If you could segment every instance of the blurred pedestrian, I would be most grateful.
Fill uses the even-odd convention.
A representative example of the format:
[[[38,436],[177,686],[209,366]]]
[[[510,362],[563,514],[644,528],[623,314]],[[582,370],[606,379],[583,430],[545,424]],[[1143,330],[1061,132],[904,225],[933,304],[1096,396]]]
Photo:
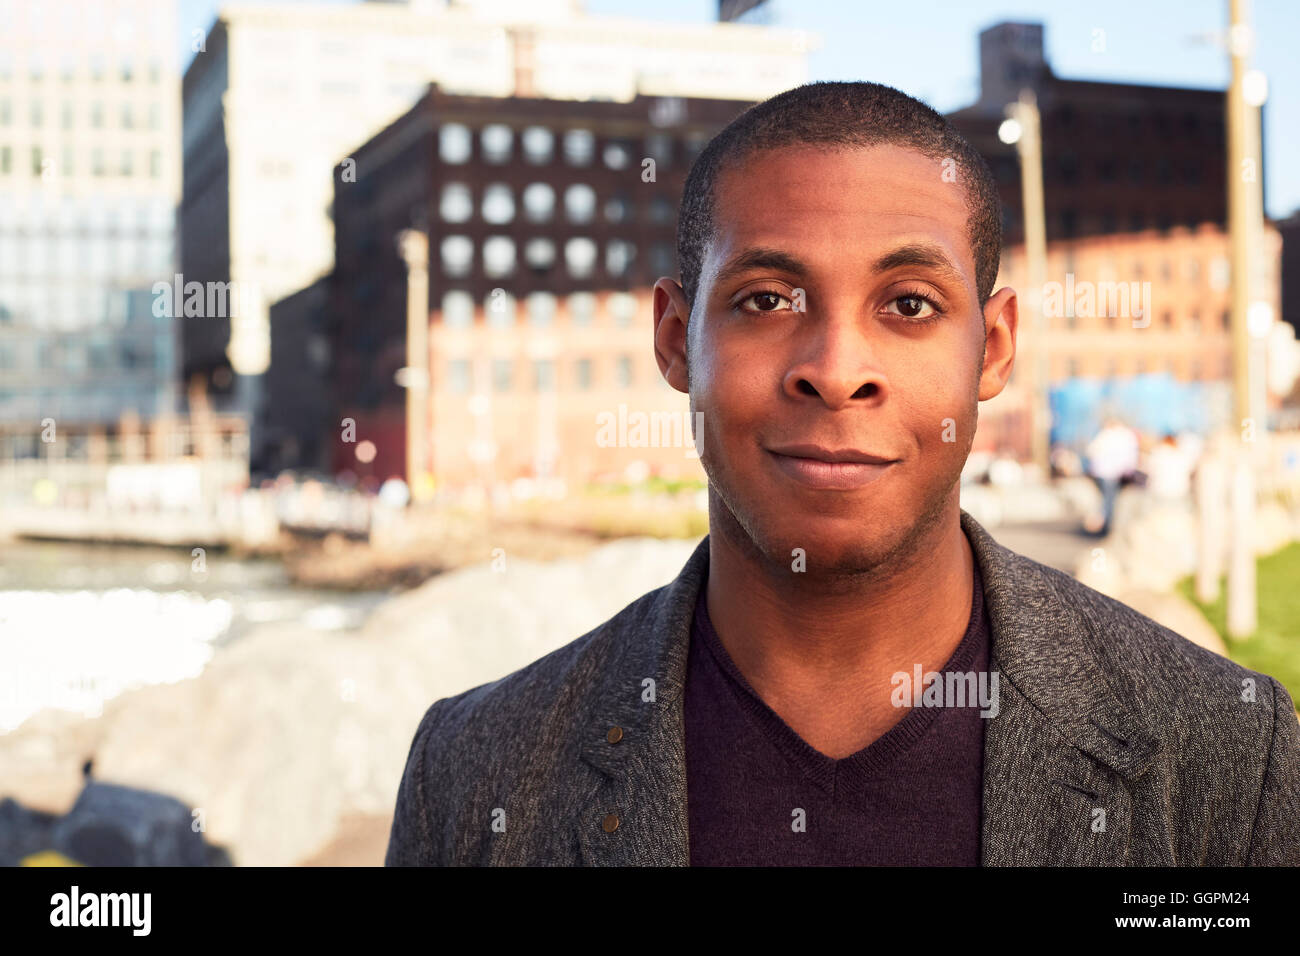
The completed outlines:
[[[1191,476],[1195,462],[1186,449],[1180,447],[1173,433],[1166,433],[1148,455],[1146,470],[1148,476],[1147,489],[1153,499],[1162,504],[1182,503],[1189,500],[1191,489]]]
[[[1115,503],[1122,479],[1137,469],[1139,461],[1139,444],[1137,434],[1114,415],[1107,415],[1100,430],[1089,443],[1086,449],[1089,473],[1098,483],[1103,499],[1103,514],[1099,533],[1104,536],[1110,531],[1114,515]]]

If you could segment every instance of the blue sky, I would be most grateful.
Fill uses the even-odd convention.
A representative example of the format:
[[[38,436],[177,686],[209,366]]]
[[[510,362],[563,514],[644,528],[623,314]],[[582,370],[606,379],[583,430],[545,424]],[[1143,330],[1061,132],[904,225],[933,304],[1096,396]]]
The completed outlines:
[[[1212,37],[1224,29],[1228,0],[1115,0],[1012,2],[1005,0],[889,0],[770,0],[767,23],[820,33],[821,46],[809,54],[810,80],[861,79],[891,84],[945,112],[969,104],[978,91],[977,33],[1002,19],[1043,22],[1048,61],[1058,75],[1069,78],[1223,89],[1228,83],[1227,55]],[[1252,5],[1258,41],[1251,64],[1268,75],[1270,88],[1264,126],[1267,213],[1278,219],[1300,208],[1300,173],[1293,158],[1300,149],[1300,61],[1294,48],[1300,39],[1300,3],[1293,0],[1256,0]],[[633,0],[587,0],[585,9],[594,14],[689,22],[709,22],[714,18],[717,0],[657,0],[653,5]],[[211,25],[218,0],[179,0],[183,63],[188,63],[190,30]],[[1105,53],[1093,52],[1094,30],[1104,30]],[[349,2],[353,0],[282,0],[282,2]]]

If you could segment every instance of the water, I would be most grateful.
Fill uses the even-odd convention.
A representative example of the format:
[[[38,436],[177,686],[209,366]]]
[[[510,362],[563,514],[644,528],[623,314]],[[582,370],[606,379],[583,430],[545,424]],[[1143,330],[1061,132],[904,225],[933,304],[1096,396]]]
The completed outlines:
[[[336,592],[303,588],[291,584],[280,563],[272,560],[239,560],[217,551],[196,556],[188,549],[122,547],[56,542],[0,541],[0,733],[8,732],[42,707],[53,707],[97,717],[104,702],[130,688],[196,677],[218,649],[263,624],[290,624],[313,630],[342,631],[358,629],[374,607],[388,596],[383,592]]]

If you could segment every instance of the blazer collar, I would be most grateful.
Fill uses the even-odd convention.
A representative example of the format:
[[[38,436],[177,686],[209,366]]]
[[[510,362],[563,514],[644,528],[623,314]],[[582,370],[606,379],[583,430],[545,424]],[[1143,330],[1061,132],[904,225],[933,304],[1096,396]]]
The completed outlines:
[[[964,509],[960,519],[982,578],[992,631],[991,666],[999,672],[999,710],[986,727],[981,858],[984,865],[1100,864],[1121,861],[1128,855],[1131,818],[1129,786],[1149,768],[1160,748],[1146,722],[1116,695],[1095,655],[1096,639],[1103,625],[1088,608],[1065,593],[1075,581],[999,545]],[[707,575],[709,537],[703,537],[674,581],[636,601],[603,626],[613,630],[610,659],[583,724],[580,756],[594,771],[575,822],[577,842],[586,863],[608,865],[689,864],[685,761],[684,693],[690,632],[696,600]],[[608,833],[602,824],[610,814],[618,815],[618,827]]]

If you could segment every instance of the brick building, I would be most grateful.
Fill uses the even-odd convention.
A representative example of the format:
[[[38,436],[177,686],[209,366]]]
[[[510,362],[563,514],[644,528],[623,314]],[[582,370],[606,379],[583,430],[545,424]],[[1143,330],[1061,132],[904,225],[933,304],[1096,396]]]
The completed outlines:
[[[356,422],[355,443],[336,428],[329,468],[378,478],[405,474],[405,391],[395,379],[406,360],[406,270],[395,239],[403,229],[417,226],[429,234],[430,468],[439,484],[454,486],[548,476],[575,482],[641,473],[702,478],[690,441],[687,397],[665,384],[653,358],[651,289],[658,276],[676,274],[675,231],[677,206],[690,162],[711,136],[749,104],[732,100],[644,97],[625,103],[452,95],[433,87],[411,110],[358,149],[336,171],[333,211],[336,247],[328,304],[329,365],[320,382],[333,396],[332,420]],[[273,339],[309,334],[293,309],[321,309],[309,299],[282,302],[284,330],[273,320]],[[357,461],[357,442],[374,442],[373,460]]]
[[[1019,166],[1014,145],[1002,144],[997,134],[1008,104],[1015,101],[1024,85],[1034,89],[1041,116],[1044,192],[1048,240],[1198,226],[1202,223],[1226,224],[1226,184],[1225,91],[1063,79],[1053,74],[1045,58],[1041,23],[1000,23],[980,33],[980,96],[973,105],[949,114],[948,118],[986,158],[999,184],[1006,246],[1023,243],[1023,217]]]

